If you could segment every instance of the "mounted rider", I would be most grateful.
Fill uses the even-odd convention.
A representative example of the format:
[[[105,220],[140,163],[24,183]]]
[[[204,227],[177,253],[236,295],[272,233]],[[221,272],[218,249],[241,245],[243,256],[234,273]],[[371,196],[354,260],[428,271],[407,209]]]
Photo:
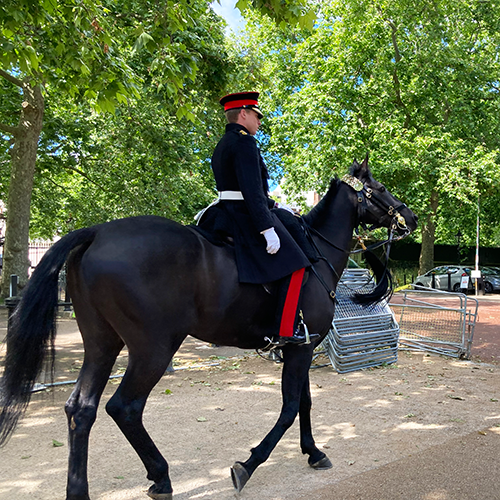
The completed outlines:
[[[220,99],[227,119],[226,132],[215,148],[211,164],[219,195],[217,202],[202,215],[201,226],[205,220],[214,218],[214,213],[221,211],[226,215],[218,220],[226,220],[224,231],[234,239],[237,268],[240,282],[247,283],[264,284],[279,280],[278,301],[276,329],[279,334],[278,344],[306,342],[306,334],[298,328],[299,302],[306,267],[310,266],[310,260],[288,231],[282,221],[294,216],[284,212],[275,201],[269,197],[268,171],[254,137],[260,126],[263,115],[258,105],[259,92],[241,92],[227,95]]]

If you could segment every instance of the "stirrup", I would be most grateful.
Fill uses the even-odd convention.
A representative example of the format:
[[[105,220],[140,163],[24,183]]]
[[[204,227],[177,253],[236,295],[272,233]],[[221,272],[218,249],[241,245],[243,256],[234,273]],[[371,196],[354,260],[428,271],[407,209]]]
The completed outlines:
[[[311,344],[309,343],[314,342],[321,337],[320,336],[319,334],[310,334],[306,324],[304,322],[305,333],[307,341],[306,344]]]
[[[262,349],[260,349],[264,352],[266,352],[274,349],[279,348],[283,346],[284,345],[278,341],[280,340],[275,340],[270,338],[266,336],[264,339],[267,343],[268,342],[267,346]]]
[[[316,340],[316,338],[319,338],[319,334],[310,334],[307,326],[305,322],[304,322],[302,310],[300,310],[299,315],[300,319],[297,331],[300,331],[300,327],[302,326],[304,330],[304,334],[305,340],[303,343],[307,345],[311,343],[311,340]]]
[[[303,336],[294,335],[290,337],[280,337],[280,346],[289,345],[310,345],[312,341],[319,339],[319,334],[309,334],[307,331],[307,334]]]

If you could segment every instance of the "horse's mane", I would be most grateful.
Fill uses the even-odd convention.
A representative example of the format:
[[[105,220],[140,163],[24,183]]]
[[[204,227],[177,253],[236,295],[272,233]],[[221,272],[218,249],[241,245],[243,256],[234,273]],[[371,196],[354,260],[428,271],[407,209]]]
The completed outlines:
[[[393,280],[392,275],[387,266],[387,262],[384,264],[374,253],[369,250],[364,252],[365,260],[373,272],[376,281],[376,285],[370,292],[356,292],[353,297],[353,301],[359,304],[366,305],[374,305],[384,301],[390,301],[393,294]]]
[[[315,223],[323,221],[329,214],[329,207],[331,203],[336,197],[341,180],[336,176],[332,179],[331,179],[329,188],[327,192],[316,206],[313,207],[309,213],[303,216],[304,221],[310,226],[314,226]]]

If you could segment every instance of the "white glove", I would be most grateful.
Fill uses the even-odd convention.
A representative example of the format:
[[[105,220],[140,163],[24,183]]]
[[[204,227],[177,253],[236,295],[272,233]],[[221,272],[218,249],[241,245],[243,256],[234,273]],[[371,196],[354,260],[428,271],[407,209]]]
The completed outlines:
[[[293,211],[293,209],[286,205],[282,204],[278,202],[276,204],[276,208],[278,208],[286,210],[292,214],[294,215],[298,215]]]
[[[260,233],[264,235],[267,243],[266,251],[270,254],[276,254],[280,248],[280,240],[273,227],[265,230]]]

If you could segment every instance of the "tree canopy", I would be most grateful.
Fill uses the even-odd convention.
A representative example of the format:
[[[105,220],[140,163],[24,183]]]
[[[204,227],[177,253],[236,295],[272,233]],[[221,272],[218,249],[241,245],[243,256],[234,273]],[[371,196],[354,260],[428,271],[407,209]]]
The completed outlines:
[[[147,213],[163,215],[185,223],[212,198],[214,185],[209,168],[209,157],[224,126],[217,99],[225,92],[260,89],[262,106],[266,111],[262,149],[276,180],[285,174],[285,190],[298,196],[306,189],[325,191],[332,175],[344,173],[352,162],[369,154],[373,173],[421,217],[421,271],[432,265],[434,241],[454,243],[454,235],[460,228],[465,245],[474,242],[478,199],[481,207],[482,243],[498,242],[500,235],[495,223],[500,215],[500,57],[500,11],[496,1],[468,0],[335,0],[316,4],[317,13],[306,0],[271,2],[239,0],[236,5],[250,22],[242,38],[227,40],[222,19],[215,15],[206,0],[159,1],[139,0],[104,1],[98,4],[85,0],[5,0],[0,6],[0,199],[7,203],[8,231],[4,249],[4,274],[26,275],[28,237],[45,237],[118,217]]]
[[[155,189],[159,193],[158,171],[165,175],[177,189],[169,193],[169,182],[165,187],[163,199],[155,208],[169,215],[177,213],[172,201],[181,190],[173,177],[197,171],[198,165],[187,167],[187,162],[203,151],[205,146],[191,144],[186,154],[187,141],[195,126],[207,136],[206,124],[202,126],[204,114],[225,83],[225,75],[229,72],[223,47],[224,25],[203,0],[180,2],[150,2],[146,0],[96,3],[85,0],[61,2],[57,0],[8,0],[0,5],[0,129],[3,145],[1,154],[2,199],[7,202],[7,231],[3,255],[4,275],[19,274],[22,284],[26,278],[28,265],[27,254],[30,220],[39,232],[47,234],[54,228],[44,222],[44,217],[53,214],[77,224],[91,221],[97,222],[113,215],[145,211],[148,195],[137,195],[137,185],[143,182],[152,185],[154,181],[140,180],[139,169],[146,175],[157,166]],[[143,155],[127,155],[121,135],[116,128],[120,126],[129,133],[128,151],[137,150],[130,145],[134,131]],[[167,126],[165,144],[178,146],[177,151],[166,154],[156,147],[160,126]],[[136,135],[142,135],[141,125],[150,131],[150,139],[138,140]],[[188,119],[176,131],[173,125],[173,118]],[[94,115],[96,111],[111,112],[109,120]],[[118,203],[133,199],[144,203],[126,204],[120,211]],[[31,221],[31,204],[34,184],[35,216]],[[187,182],[182,184],[185,190],[194,187]],[[113,144],[105,140],[114,135],[116,140]],[[88,217],[82,216],[86,204]],[[81,185],[84,177],[89,185]]]
[[[249,47],[258,47],[264,73],[267,77],[269,98],[266,103],[271,129],[271,149],[282,162],[289,190],[297,193],[306,187],[312,189],[326,185],[333,173],[345,170],[354,159],[370,154],[370,162],[377,177],[420,215],[423,248],[421,268],[432,266],[432,249],[436,237],[442,242],[453,242],[453,236],[460,227],[467,243],[474,241],[478,195],[482,197],[483,242],[490,241],[499,216],[500,184],[499,153],[500,149],[499,36],[500,12],[491,1],[469,0],[458,2],[447,0],[416,2],[412,0],[379,1],[343,0],[323,3],[317,25],[312,31],[296,29],[282,33],[264,19],[257,20],[250,29]]]

